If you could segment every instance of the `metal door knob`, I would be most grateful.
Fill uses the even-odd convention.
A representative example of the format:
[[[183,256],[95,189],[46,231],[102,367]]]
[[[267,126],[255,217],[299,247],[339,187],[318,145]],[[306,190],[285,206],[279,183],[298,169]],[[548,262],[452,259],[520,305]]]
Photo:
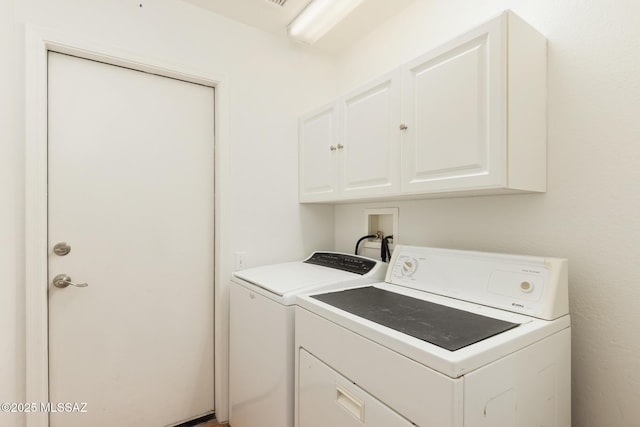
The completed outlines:
[[[330,146],[330,151],[335,151],[336,149],[337,148],[333,145]]]
[[[55,276],[52,282],[55,287],[61,288],[65,288],[69,286],[69,285],[77,287],[86,287],[89,285],[86,283],[73,283],[71,277],[65,274],[60,274],[56,276]]]
[[[399,127],[400,130],[404,130],[408,129],[408,126],[405,124],[400,124]]]

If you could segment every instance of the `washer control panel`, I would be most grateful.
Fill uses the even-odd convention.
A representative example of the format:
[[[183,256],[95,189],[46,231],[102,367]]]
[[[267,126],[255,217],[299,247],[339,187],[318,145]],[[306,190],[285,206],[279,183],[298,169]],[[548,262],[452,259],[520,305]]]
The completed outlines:
[[[326,252],[316,252],[303,262],[318,265],[325,267],[337,269],[361,275],[364,275],[372,271],[378,263],[374,260],[358,256],[340,253]]]

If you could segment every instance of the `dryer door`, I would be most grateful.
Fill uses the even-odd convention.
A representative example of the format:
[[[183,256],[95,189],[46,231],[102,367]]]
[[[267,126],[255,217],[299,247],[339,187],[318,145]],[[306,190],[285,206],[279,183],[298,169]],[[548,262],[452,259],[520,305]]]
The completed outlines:
[[[301,348],[299,362],[299,422],[298,427],[325,427],[330,426],[353,427],[413,427],[413,424],[344,377],[305,350]]]

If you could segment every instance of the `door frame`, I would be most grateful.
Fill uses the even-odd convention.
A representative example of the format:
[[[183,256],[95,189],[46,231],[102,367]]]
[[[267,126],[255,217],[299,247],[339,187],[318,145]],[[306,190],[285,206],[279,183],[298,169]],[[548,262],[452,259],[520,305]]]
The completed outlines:
[[[207,86],[214,88],[215,113],[214,118],[214,193],[214,390],[215,408],[221,419],[226,419],[227,395],[222,385],[226,383],[223,366],[227,359],[225,310],[222,303],[221,280],[226,272],[223,256],[228,247],[224,224],[230,216],[226,213],[228,175],[227,158],[229,139],[228,120],[228,78],[188,66],[109,47],[82,37],[76,37],[28,25],[25,29],[25,308],[26,312],[25,327],[25,402],[49,402],[48,341],[48,273],[47,154],[48,135],[47,126],[48,92],[47,79],[49,50],[61,53]],[[49,417],[47,413],[35,412],[26,417],[26,427],[49,427]]]

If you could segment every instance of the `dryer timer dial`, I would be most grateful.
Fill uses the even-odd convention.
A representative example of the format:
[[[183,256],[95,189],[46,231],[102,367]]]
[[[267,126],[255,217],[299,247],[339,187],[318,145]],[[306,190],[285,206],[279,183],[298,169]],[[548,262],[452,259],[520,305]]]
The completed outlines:
[[[414,258],[407,258],[401,261],[401,272],[403,276],[407,277],[411,276],[417,271],[418,267],[418,263],[416,259]]]

